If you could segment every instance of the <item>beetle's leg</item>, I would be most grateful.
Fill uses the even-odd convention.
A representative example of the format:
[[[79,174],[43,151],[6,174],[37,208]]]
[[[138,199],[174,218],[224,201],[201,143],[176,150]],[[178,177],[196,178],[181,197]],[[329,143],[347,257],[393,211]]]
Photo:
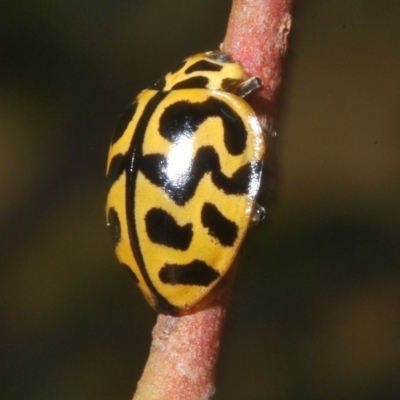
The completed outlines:
[[[260,222],[264,220],[266,215],[266,211],[265,211],[264,207],[263,207],[256,203],[254,207],[253,213],[252,213],[250,225],[252,226],[256,225]]]
[[[262,86],[262,83],[259,77],[253,77],[246,80],[239,84],[236,88],[236,94],[240,97],[244,98],[248,96],[248,95]]]

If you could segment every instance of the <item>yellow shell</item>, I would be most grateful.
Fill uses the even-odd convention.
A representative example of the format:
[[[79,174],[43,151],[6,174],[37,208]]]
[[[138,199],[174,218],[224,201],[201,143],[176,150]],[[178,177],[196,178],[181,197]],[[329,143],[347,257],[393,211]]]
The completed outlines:
[[[179,314],[189,309],[205,296],[229,269],[240,247],[251,221],[259,188],[265,147],[265,137],[254,111],[243,98],[262,84],[256,77],[245,82],[243,68],[221,52],[211,52],[191,56],[177,72],[168,74],[151,88],[142,92],[121,117],[114,133],[107,164],[108,194],[106,209],[107,221],[115,241],[115,249],[119,261],[131,269],[144,296],[157,311],[169,314]]]

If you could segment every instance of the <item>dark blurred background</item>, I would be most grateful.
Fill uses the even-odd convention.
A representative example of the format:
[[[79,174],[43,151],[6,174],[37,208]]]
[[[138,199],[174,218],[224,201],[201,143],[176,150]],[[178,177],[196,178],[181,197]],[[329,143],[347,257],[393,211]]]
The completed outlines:
[[[123,1],[119,0],[21,1],[3,0],[0,9],[0,171],[0,400],[130,400],[147,356],[155,315],[124,270],[118,265],[105,227],[104,206],[104,172],[109,139],[119,113],[138,92],[175,67],[189,54],[217,48],[222,41],[231,5],[229,0]],[[279,184],[275,203],[269,209],[269,221],[252,229],[244,249],[227,326],[219,376],[217,400],[261,400],[330,399],[395,400],[400,396],[400,2],[371,0],[300,1],[292,35],[282,113],[278,125]]]

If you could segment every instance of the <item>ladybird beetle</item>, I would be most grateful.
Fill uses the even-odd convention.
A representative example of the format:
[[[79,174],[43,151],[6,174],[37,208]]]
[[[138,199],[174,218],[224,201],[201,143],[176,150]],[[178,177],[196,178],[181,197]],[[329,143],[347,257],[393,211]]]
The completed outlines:
[[[148,89],[141,92],[120,117],[113,134],[107,165],[108,198],[106,208],[107,224],[114,239],[116,253],[120,262],[131,270],[139,287],[150,304],[159,312],[174,315],[181,314],[190,309],[212,289],[230,268],[251,222],[259,219],[260,207],[255,203],[259,191],[265,145],[265,135],[253,110],[244,98],[261,86],[261,81],[255,77],[245,80],[243,67],[220,50],[195,55],[187,59],[179,70],[169,73]]]

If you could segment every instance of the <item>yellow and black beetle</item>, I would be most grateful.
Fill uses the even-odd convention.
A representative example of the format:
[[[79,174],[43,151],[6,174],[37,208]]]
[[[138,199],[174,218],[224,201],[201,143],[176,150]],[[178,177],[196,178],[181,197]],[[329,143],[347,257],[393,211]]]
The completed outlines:
[[[140,288],[151,305],[161,313],[179,314],[189,309],[205,296],[229,269],[233,262],[254,215],[260,183],[265,146],[265,135],[253,110],[243,98],[261,86],[261,81],[255,77],[245,80],[242,65],[232,61],[226,53],[215,51],[195,55],[187,59],[179,70],[168,74],[148,89],[141,92],[120,118],[113,135],[107,163],[108,196],[106,208],[107,222],[115,241],[115,249],[119,261],[131,269]]]

